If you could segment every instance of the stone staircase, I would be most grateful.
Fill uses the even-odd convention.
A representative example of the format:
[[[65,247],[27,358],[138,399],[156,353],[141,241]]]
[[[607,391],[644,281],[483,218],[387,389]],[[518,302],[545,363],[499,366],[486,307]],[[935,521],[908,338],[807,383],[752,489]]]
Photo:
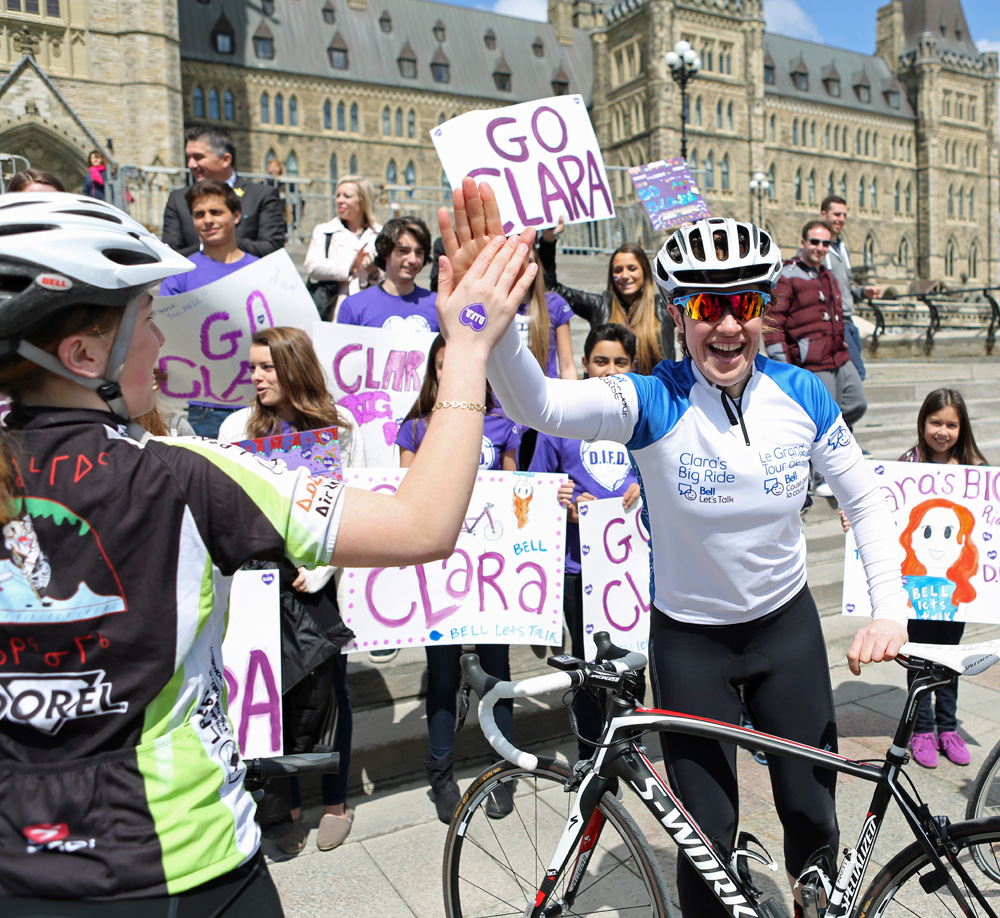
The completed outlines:
[[[959,389],[966,398],[979,444],[986,457],[1000,463],[1000,360],[978,357],[963,359],[881,359],[869,362],[866,386],[870,408],[854,430],[859,442],[877,459],[895,459],[915,442],[917,412],[926,393],[943,385]],[[365,654],[352,656],[349,666],[349,681],[355,713],[355,726],[351,784],[367,792],[410,779],[422,773],[427,744],[422,698],[426,684],[425,661],[421,650],[405,650],[393,662],[374,666]],[[860,621],[840,615],[844,542],[834,500],[818,500],[805,516],[810,585],[822,617],[831,664],[842,661]],[[515,709],[515,735],[521,740],[563,737],[569,733],[567,714],[558,697],[521,702]],[[475,723],[474,709],[464,730],[456,736],[455,757],[468,763],[487,760],[488,749]],[[511,647],[512,678],[519,678],[547,671],[545,664],[528,646]],[[580,354],[586,325],[574,329],[576,352]],[[969,626],[968,637],[973,639],[978,626]]]

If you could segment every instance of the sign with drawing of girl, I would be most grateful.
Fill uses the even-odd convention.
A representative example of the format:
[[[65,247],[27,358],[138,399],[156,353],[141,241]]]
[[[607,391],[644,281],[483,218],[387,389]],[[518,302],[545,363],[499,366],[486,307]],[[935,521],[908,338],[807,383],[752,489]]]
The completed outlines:
[[[1000,471],[984,466],[939,465],[922,463],[871,461],[872,469],[892,510],[897,527],[903,583],[911,604],[911,617],[922,620],[1000,622]],[[850,615],[870,615],[870,609],[864,575],[852,533],[848,532],[844,572],[843,613]]]

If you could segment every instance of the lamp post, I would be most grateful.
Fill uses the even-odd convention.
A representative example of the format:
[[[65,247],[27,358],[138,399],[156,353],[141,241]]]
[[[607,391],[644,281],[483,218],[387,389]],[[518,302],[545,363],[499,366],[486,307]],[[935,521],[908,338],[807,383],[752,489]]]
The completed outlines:
[[[686,126],[688,119],[688,109],[686,91],[687,84],[696,77],[697,73],[701,66],[701,61],[697,54],[687,41],[682,40],[676,43],[673,50],[665,55],[666,63],[670,69],[672,78],[680,86],[681,100],[681,157],[687,159]]]
[[[763,193],[767,192],[770,188],[770,184],[766,176],[761,172],[755,172],[749,183],[750,190],[756,192],[758,211],[758,226],[763,226],[763,216],[762,203]]]

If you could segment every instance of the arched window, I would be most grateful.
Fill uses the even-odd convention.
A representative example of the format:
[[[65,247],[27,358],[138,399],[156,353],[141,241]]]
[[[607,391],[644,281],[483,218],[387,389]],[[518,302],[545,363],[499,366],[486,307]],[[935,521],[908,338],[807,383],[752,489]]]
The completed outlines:
[[[202,87],[195,85],[192,95],[192,113],[195,118],[205,118],[205,106],[204,95]]]
[[[694,124],[699,127],[702,126],[702,101],[701,96],[698,96],[695,101],[695,113]]]
[[[863,262],[866,267],[873,267],[875,263],[875,239],[870,233],[866,238],[863,251]]]
[[[977,169],[978,149],[978,145],[974,145],[972,149],[972,167]]]
[[[878,209],[878,194],[877,179],[873,178],[869,188],[869,203],[870,209],[874,211]]]
[[[910,215],[912,208],[912,184],[908,183],[905,193],[905,213]]]
[[[733,106],[732,101],[727,104],[726,125],[728,131],[734,131]]]
[[[872,145],[872,154],[874,157],[878,157],[878,135],[876,130],[873,134]]]
[[[859,128],[856,135],[856,155],[861,155],[863,148],[863,137],[861,129]]]
[[[960,188],[957,194],[957,215],[959,219],[964,219],[964,205],[965,199],[964,188]]]
[[[705,162],[705,187],[708,189],[714,189],[715,185],[715,171],[713,154],[709,152],[706,157]]]
[[[214,88],[212,88],[209,93],[209,118],[213,120],[220,120],[220,101],[218,91]]]
[[[389,107],[387,106],[383,108],[382,115],[382,134],[385,136],[391,136],[391,113]]]
[[[910,260],[911,256],[910,251],[910,244],[904,236],[899,245],[897,260],[900,266],[906,268],[910,268]]]
[[[336,113],[336,127],[338,131],[344,131],[346,128],[346,115],[344,103],[342,101],[338,103]]]
[[[356,155],[352,154],[349,161],[349,174],[358,174],[358,168]]]
[[[291,151],[286,158],[285,163],[285,167],[287,172],[290,176],[299,174],[299,169],[297,157],[294,151]]]
[[[771,143],[775,142],[776,132],[776,115],[771,115],[769,123],[769,139]]]
[[[396,184],[397,182],[397,168],[394,159],[391,159],[388,164],[386,170],[386,182],[391,185]]]
[[[827,190],[826,194],[831,196],[834,195],[835,180],[832,170],[828,177]]]
[[[223,112],[225,120],[230,121],[235,121],[235,111],[234,98],[233,94],[230,90],[226,90],[223,99]]]
[[[339,175],[338,170],[338,165],[336,153],[330,155],[329,164],[329,177],[332,182],[336,183]]]
[[[411,186],[407,193],[407,197],[413,197],[413,192],[412,188],[416,183],[416,177],[414,165],[411,160],[407,165],[404,171],[404,181],[407,186]]]
[[[401,108],[397,108],[395,115],[395,133],[397,137],[403,137],[403,114]]]
[[[947,213],[949,217],[954,216],[955,209],[954,192],[954,187],[949,185],[947,201]]]
[[[723,104],[721,100],[718,100],[716,108],[716,126],[719,130],[723,129]]]
[[[730,191],[730,164],[728,154],[725,154],[720,163],[720,172],[721,190],[726,191]]]
[[[276,95],[274,102],[274,120],[275,124],[284,124],[284,102],[283,97],[280,93]]]
[[[842,175],[841,179],[839,192],[839,196],[847,200],[847,178],[846,173]]]
[[[967,215],[970,220],[975,220],[974,205],[974,189],[970,188],[968,195],[968,211]]]
[[[696,180],[696,182],[699,173],[697,152],[695,150],[688,161],[689,170]]]
[[[352,103],[350,110],[350,131],[355,133],[359,131],[358,107],[356,103]],[[352,169],[352,173],[357,170]]]
[[[864,176],[862,176],[859,181],[858,188],[858,204],[861,209],[865,207],[866,185]]]
[[[816,147],[816,124],[814,120],[810,126],[810,146],[814,148]]]
[[[799,129],[798,120],[794,118],[792,128],[792,145],[798,145],[799,141]]]
[[[298,114],[297,99],[295,95],[292,95],[289,100],[289,122],[290,126],[298,126]]]
[[[835,125],[833,135],[833,148],[836,152],[840,150],[840,127]]]
[[[325,100],[323,106],[323,123],[324,129],[328,130],[332,129],[332,106],[330,100]]]
[[[957,255],[957,248],[953,240],[950,240],[947,245],[945,254],[944,275],[950,277],[954,276],[955,272],[955,267]]]
[[[870,155],[870,132],[866,130],[864,137],[864,155]]]
[[[801,169],[798,169],[795,176],[794,193],[794,198],[796,202],[802,202],[802,178]]]
[[[969,259],[968,276],[973,279],[978,278],[978,249],[976,244],[974,241],[970,248]]]
[[[774,165],[772,164],[767,174],[767,178],[769,183],[768,193],[768,197],[773,200],[776,196],[776,173]]]
[[[825,130],[825,149],[829,150],[831,147],[831,126],[827,123]]]
[[[891,146],[891,157],[893,161],[896,159],[896,144],[897,142],[895,137],[893,136]]]
[[[808,202],[811,204],[816,204],[816,180],[815,171],[811,171],[808,180]]]
[[[410,139],[414,139],[416,135],[416,119],[414,109],[409,109],[407,116],[407,134]]]
[[[901,191],[900,184],[897,180],[894,187],[894,212],[897,214],[901,213]]]
[[[265,124],[270,123],[270,113],[269,96],[265,91],[260,98],[260,121]]]

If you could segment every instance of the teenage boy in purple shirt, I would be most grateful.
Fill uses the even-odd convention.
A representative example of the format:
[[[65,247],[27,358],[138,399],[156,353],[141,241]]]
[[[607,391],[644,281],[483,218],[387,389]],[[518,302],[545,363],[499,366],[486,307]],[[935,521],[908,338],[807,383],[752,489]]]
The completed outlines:
[[[568,508],[567,549],[565,561],[564,614],[570,632],[572,655],[582,659],[586,658],[583,629],[579,523],[579,502],[622,496],[625,511],[630,509],[638,498],[639,488],[628,452],[622,444],[609,441],[590,442],[539,434],[530,467],[531,471],[564,472],[571,480],[559,489],[559,502]],[[625,326],[610,323],[593,327],[585,342],[583,365],[586,376],[598,378],[631,372],[635,369],[636,341],[634,334]],[[597,741],[604,723],[603,697],[595,698],[579,691],[574,698],[573,707],[582,737]],[[580,742],[578,752],[580,759],[591,757],[594,747]]]
[[[416,285],[415,278],[428,261],[431,248],[431,238],[426,223],[411,215],[387,221],[375,241],[376,254],[375,265],[385,273],[382,282],[346,298],[341,305],[337,315],[337,323],[386,328],[402,328],[437,332],[436,293]]]

